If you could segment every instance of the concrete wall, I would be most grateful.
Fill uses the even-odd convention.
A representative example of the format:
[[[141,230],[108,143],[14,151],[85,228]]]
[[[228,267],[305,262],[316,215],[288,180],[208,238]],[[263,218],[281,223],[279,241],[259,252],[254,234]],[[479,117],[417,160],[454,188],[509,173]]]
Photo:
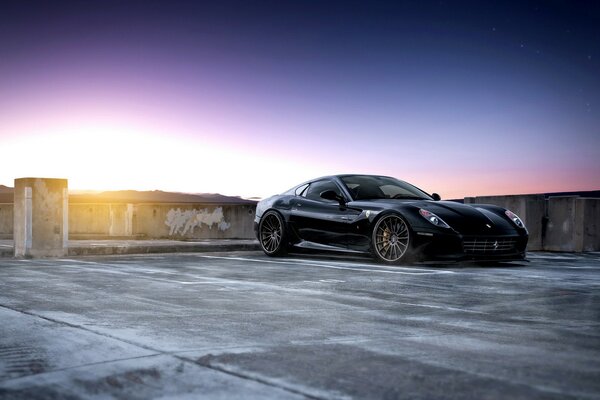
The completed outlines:
[[[184,239],[237,238],[254,239],[253,224],[255,206],[251,204],[233,205],[198,204],[190,203],[173,204],[167,203],[143,204],[94,203],[75,203],[68,206],[69,239],[124,237],[131,237],[153,239],[163,238]],[[12,204],[0,204],[0,239],[12,239],[14,218]]]
[[[13,203],[0,203],[0,239],[13,239],[13,227],[14,223],[13,218],[14,220],[13,211]]]
[[[581,221],[583,221],[582,228],[581,250],[576,249],[576,251],[600,251],[600,198],[577,198],[578,207],[582,212]]]
[[[136,207],[133,225],[136,234],[154,238],[176,238],[197,239],[220,238],[254,238],[253,225],[255,205],[219,205],[189,204],[183,203],[181,204],[138,204]]]
[[[134,204],[104,204],[100,203],[86,204],[81,204],[77,203],[69,205],[69,232],[70,236],[83,236],[87,235],[106,236],[131,236],[133,233],[133,222]]]
[[[546,242],[545,249],[552,251],[573,251],[577,252],[588,251],[600,251],[600,199],[590,198],[581,198],[570,196],[563,197],[551,197],[548,201],[548,211],[549,219],[546,237]]]
[[[531,251],[543,250],[544,246],[544,238],[543,234],[545,219],[546,201],[544,195],[513,195],[509,196],[488,196],[468,197],[464,199],[465,204],[493,204],[511,210],[521,218],[525,224],[529,232],[529,240],[527,249]]]
[[[219,205],[184,203],[178,204],[159,203],[153,204],[76,204],[69,204],[69,235],[70,239],[121,237],[191,239],[230,238],[254,238],[253,225],[255,205]],[[545,200],[543,195],[526,195],[524,196],[488,196],[465,198],[465,204],[481,203],[494,204],[512,210],[523,219],[530,233],[528,250],[569,251],[600,251],[600,198],[555,197]],[[0,239],[11,239],[13,235],[13,205],[9,203],[0,204]]]
[[[548,206],[549,218],[547,230],[547,236],[545,246],[546,249],[552,251],[575,251],[576,246],[574,238],[576,229],[577,213],[577,197],[568,196],[564,197],[554,197],[549,199]]]

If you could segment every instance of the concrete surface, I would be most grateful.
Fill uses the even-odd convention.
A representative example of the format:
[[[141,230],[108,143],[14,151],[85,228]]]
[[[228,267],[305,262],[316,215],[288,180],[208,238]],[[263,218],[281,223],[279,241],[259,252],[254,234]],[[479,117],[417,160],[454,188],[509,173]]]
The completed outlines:
[[[582,218],[584,222],[579,229],[581,233],[580,242],[582,251],[600,251],[600,198],[581,198],[577,200],[578,205],[581,210]]]
[[[553,251],[573,251],[577,252],[588,251],[596,251],[600,249],[600,199],[594,198],[580,198],[572,196],[565,196],[563,197],[551,197],[548,201],[548,207],[549,219],[547,231],[546,249]]]
[[[253,227],[255,204],[213,204],[191,203],[146,203],[142,204],[122,203],[70,203],[68,209],[69,239],[78,240],[89,238],[114,238],[127,237],[131,238],[188,240],[201,239],[254,239]],[[0,203],[0,239],[13,239],[13,203]]]
[[[176,203],[152,203],[136,204],[114,203],[75,203],[69,205],[70,239],[78,239],[87,237],[91,235],[111,237],[137,236],[149,239],[254,239],[253,225],[255,204],[222,204]]]
[[[206,239],[250,239],[254,238],[253,224],[256,205],[226,205],[189,204],[183,203],[181,204],[135,204],[134,234],[144,235],[149,238],[164,238],[179,239],[183,238]]]
[[[123,203],[73,203],[69,205],[69,236],[84,235],[125,236],[130,236],[134,234],[133,227],[134,205]]]
[[[30,260],[0,259],[0,399],[209,398],[432,399],[600,399],[600,254],[530,254],[530,263],[483,266],[471,265],[386,267],[365,259],[303,255],[271,260],[258,252],[109,256]]]
[[[577,229],[576,225],[578,214],[582,214],[577,209],[577,197],[573,196],[562,196],[549,199],[548,204],[548,211],[552,216],[549,220],[547,230],[549,236],[546,241],[546,249],[553,251],[575,251],[576,247],[576,242],[574,237]]]
[[[13,203],[0,203],[0,239],[12,239],[13,237],[14,216],[13,209],[14,208]]]

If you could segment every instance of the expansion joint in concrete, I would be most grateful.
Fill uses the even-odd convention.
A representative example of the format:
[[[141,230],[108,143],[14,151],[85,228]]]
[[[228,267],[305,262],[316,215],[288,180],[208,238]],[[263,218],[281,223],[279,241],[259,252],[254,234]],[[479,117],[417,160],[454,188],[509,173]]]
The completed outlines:
[[[177,355],[172,352],[165,351],[112,335],[96,331],[92,329],[53,318],[48,317],[28,311],[12,307],[4,304],[0,304],[0,308],[6,309],[57,324],[85,331],[96,335],[115,340],[153,352],[153,354],[138,357],[128,358],[131,359],[139,359],[163,355],[172,357],[180,361],[192,364],[195,366],[205,368],[242,379],[251,381],[288,392],[294,394],[303,396],[309,399],[324,400],[324,399],[307,393],[262,379],[258,377],[233,371],[228,370],[219,366],[212,365],[207,362],[203,362],[186,357]],[[108,364],[114,362],[122,361],[128,359],[114,359],[116,360],[105,361],[97,364]],[[90,364],[67,368],[72,369],[85,367],[95,364]],[[48,372],[58,372],[62,369],[58,369]]]
[[[196,365],[243,379],[253,381],[268,386],[280,389],[295,394],[303,396],[309,399],[320,400],[325,400],[325,398],[306,393],[299,390],[278,384],[274,384],[274,383],[256,376],[251,375],[229,370],[223,367],[211,364],[210,361],[211,356],[210,354],[195,360],[187,357],[173,355],[177,358],[182,361],[194,363]]]

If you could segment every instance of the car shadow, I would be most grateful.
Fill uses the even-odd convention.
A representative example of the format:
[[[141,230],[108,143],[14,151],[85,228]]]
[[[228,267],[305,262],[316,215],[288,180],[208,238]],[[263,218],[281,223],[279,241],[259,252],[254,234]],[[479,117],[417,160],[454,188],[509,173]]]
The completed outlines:
[[[288,253],[286,257],[299,257],[309,260],[346,262],[359,262],[365,264],[369,264],[375,267],[379,267],[383,266],[392,268],[395,267],[408,268],[412,267],[419,268],[426,267],[434,269],[450,268],[455,269],[490,268],[516,268],[528,266],[529,261],[525,260],[521,261],[473,261],[469,260],[455,261],[428,261],[408,262],[404,264],[385,264],[377,261],[367,254],[355,254],[343,252],[321,252],[313,250],[306,250],[300,249]]]
[[[426,266],[430,268],[445,268],[462,269],[485,268],[516,268],[529,266],[527,261],[469,261],[439,262],[422,262],[415,264],[421,266]]]

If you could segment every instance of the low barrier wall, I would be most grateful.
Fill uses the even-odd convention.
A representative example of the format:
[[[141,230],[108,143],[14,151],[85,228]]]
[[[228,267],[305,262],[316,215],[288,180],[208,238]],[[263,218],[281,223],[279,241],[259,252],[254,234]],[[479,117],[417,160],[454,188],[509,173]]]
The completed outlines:
[[[13,239],[14,212],[14,208],[13,203],[0,203],[0,239]]]
[[[594,251],[600,251],[600,199],[590,198],[581,198],[569,196],[563,197],[554,197],[549,199],[548,204],[548,208],[549,220],[547,230],[547,239],[545,245],[545,250],[556,251],[567,251],[571,252]]]
[[[253,225],[255,206],[251,204],[229,205],[191,203],[124,204],[114,203],[106,204],[98,203],[77,203],[69,205],[69,238],[74,239],[112,237],[194,239],[231,238],[254,239]],[[545,199],[543,195],[524,195],[522,196],[485,196],[465,198],[465,204],[493,204],[512,210],[523,219],[530,233],[528,250],[569,251],[600,251],[600,198],[583,198],[575,196],[552,197]],[[0,203],[0,239],[12,239],[14,218],[12,203]]]
[[[576,196],[552,197],[547,199],[542,195],[518,195],[514,196],[482,196],[465,198],[465,204],[492,204],[509,209],[514,212],[522,218],[528,229],[530,236],[527,249],[531,251],[541,250],[578,252],[587,251],[600,251],[600,198],[583,198]]]
[[[112,203],[69,203],[69,239],[108,238],[114,237],[125,238],[166,239],[254,239],[253,227],[255,204],[232,204],[228,205],[189,203],[125,204]],[[14,219],[12,203],[0,203],[0,239],[12,239]]]
[[[213,239],[231,239],[235,238],[246,239],[254,238],[253,225],[255,205],[215,205],[182,203],[183,204],[139,204],[135,207],[133,225],[135,234],[153,238]]]
[[[132,224],[134,209],[134,204],[107,204],[99,203],[97,204],[79,203],[69,205],[69,232],[70,236],[83,235],[114,236],[129,236],[133,235],[133,228]]]

